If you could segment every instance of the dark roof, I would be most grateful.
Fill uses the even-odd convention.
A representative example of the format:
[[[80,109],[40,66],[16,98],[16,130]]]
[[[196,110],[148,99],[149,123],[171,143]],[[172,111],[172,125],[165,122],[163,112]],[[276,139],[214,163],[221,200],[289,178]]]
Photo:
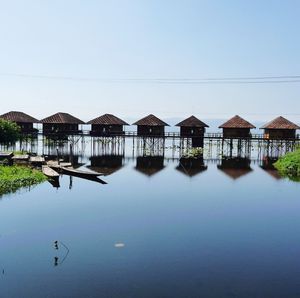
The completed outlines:
[[[83,121],[67,113],[64,113],[60,112],[55,114],[41,120],[40,122],[43,123],[47,123],[64,124],[85,124]]]
[[[176,125],[176,126],[185,127],[209,127],[209,126],[194,116],[193,115],[188,118],[182,121],[177,124]]]
[[[247,129],[256,128],[256,127],[244,119],[237,115],[235,116],[226,122],[219,126],[219,128],[243,128]]]
[[[293,123],[285,118],[281,116],[278,117],[261,127],[261,129],[289,129],[291,130],[300,129],[300,127],[297,125]]]
[[[146,126],[169,126],[169,125],[160,119],[155,116],[151,114],[141,119],[134,123],[133,124],[133,125]]]
[[[87,122],[87,124],[91,124],[108,125],[130,125],[121,119],[111,114],[105,114],[101,116]]]
[[[10,121],[14,122],[25,123],[39,123],[39,120],[36,119],[31,116],[26,114],[22,112],[16,111],[11,111],[9,112],[4,114],[0,116],[0,118]]]

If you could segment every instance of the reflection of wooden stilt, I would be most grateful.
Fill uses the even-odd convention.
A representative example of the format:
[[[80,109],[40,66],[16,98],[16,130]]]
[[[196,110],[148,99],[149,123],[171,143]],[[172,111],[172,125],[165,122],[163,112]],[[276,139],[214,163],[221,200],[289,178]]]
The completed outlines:
[[[233,147],[233,141],[234,140],[230,139],[230,157],[232,157]]]

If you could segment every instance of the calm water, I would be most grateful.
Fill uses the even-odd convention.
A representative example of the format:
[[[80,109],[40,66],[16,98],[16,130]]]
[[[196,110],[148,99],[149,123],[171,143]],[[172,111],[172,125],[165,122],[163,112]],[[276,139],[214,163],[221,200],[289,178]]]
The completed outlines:
[[[198,164],[190,169],[187,161],[181,168],[178,160],[122,158],[112,158],[112,168],[106,169],[109,174],[103,178],[108,184],[104,185],[82,179],[63,176],[60,180],[60,188],[55,188],[47,182],[29,190],[22,190],[15,194],[3,196],[0,201],[0,297],[6,297],[211,297],[300,297],[300,184],[283,179],[279,179],[275,172],[264,171],[257,162],[235,170],[223,168],[220,162],[204,161],[207,168]],[[85,157],[80,161],[90,167],[91,161]],[[54,241],[59,241],[57,250]],[[101,157],[94,162],[100,162],[101,168]]]

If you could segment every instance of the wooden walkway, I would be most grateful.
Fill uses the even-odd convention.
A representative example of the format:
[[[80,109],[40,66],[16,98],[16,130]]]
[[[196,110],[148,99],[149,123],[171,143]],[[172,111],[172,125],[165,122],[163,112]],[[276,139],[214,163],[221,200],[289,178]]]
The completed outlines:
[[[69,137],[76,136],[80,137],[83,136],[87,137],[88,136],[92,138],[111,138],[115,137],[136,138],[150,138],[173,139],[183,140],[181,139],[203,138],[200,136],[181,136],[179,132],[165,132],[164,135],[153,135],[149,136],[145,135],[144,136],[138,135],[136,131],[126,131],[122,134],[118,133],[114,134],[112,133],[105,135],[98,136],[90,135],[90,130],[82,130],[67,134],[62,133],[44,134],[41,129],[38,134],[49,138],[54,137],[52,138]],[[250,137],[228,137],[224,138],[222,133],[205,133],[203,139],[210,140],[229,140],[231,139],[236,140],[240,139],[241,140],[264,141],[295,141],[293,142],[300,141],[300,134],[296,135],[296,138],[266,138],[264,134],[251,134]]]

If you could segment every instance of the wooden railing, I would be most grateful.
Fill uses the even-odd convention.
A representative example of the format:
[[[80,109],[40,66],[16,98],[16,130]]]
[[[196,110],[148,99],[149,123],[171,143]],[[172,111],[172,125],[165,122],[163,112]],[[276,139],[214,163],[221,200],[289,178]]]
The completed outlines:
[[[179,132],[165,132],[164,135],[144,135],[142,136],[138,135],[136,131],[126,131],[122,133],[115,132],[117,133],[112,132],[108,134],[99,135],[99,137],[118,137],[116,136],[132,137],[167,138],[203,138],[200,136],[181,136]],[[298,133],[295,138],[269,138],[264,134],[251,134],[247,137],[235,137],[233,136],[223,137],[223,133],[205,133],[204,136],[205,139],[241,139],[246,140],[244,139],[257,140],[291,140],[296,141],[300,140],[300,136]],[[75,132],[70,131],[55,133],[50,133],[46,132],[45,134],[48,135],[59,136],[64,134],[67,135],[79,135],[90,136],[90,130],[80,130]],[[42,130],[39,130],[38,134],[44,134]],[[95,135],[91,135],[92,137]]]

